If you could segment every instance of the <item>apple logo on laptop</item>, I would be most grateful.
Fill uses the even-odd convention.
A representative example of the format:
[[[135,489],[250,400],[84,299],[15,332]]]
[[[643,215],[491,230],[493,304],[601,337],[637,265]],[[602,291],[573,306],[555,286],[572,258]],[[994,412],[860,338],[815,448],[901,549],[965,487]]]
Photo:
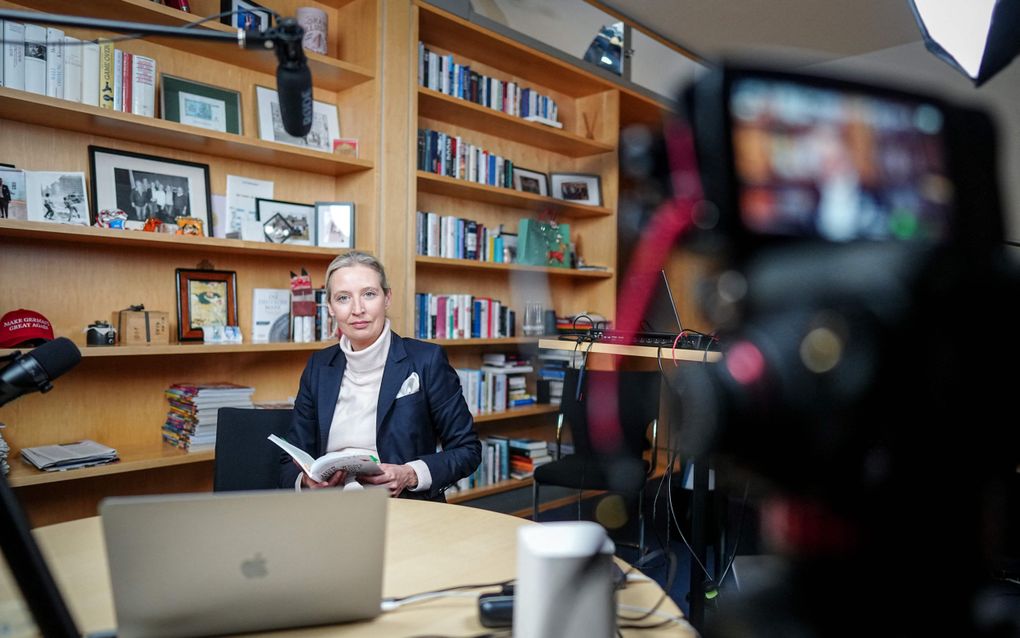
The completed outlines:
[[[266,565],[266,561],[262,555],[257,552],[253,558],[242,561],[241,566],[241,571],[245,578],[251,579],[256,578],[264,578],[269,574]]]

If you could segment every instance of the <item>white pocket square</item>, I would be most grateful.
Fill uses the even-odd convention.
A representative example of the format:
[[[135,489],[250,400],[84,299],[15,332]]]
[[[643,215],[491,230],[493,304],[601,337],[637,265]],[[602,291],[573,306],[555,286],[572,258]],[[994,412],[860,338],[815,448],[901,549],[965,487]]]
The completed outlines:
[[[410,376],[403,382],[396,396],[396,399],[418,392],[420,388],[420,384],[419,377],[416,372],[412,372]]]

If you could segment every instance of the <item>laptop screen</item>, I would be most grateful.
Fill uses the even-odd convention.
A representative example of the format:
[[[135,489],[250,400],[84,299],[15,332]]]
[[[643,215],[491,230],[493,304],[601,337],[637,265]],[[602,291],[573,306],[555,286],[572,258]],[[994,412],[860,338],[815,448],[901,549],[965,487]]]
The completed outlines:
[[[648,332],[658,332],[676,334],[681,331],[682,327],[665,271],[661,270],[656,277],[655,287],[639,329]]]

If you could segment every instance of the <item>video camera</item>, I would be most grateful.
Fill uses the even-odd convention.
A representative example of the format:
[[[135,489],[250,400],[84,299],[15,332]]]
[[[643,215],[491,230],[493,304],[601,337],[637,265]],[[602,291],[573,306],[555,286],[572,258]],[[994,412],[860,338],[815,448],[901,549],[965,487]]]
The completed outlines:
[[[686,452],[752,471],[780,494],[784,507],[763,510],[763,527],[777,527],[795,567],[781,585],[789,595],[752,608],[754,614],[803,635],[828,635],[870,630],[883,605],[897,620],[881,634],[922,634],[954,628],[977,634],[996,622],[976,611],[991,566],[1005,551],[1009,490],[1016,488],[1020,440],[1011,419],[1012,375],[1002,373],[1020,352],[1012,301],[1020,290],[1020,278],[1006,251],[997,179],[995,126],[985,112],[924,95],[847,80],[726,64],[697,80],[682,94],[683,121],[692,130],[704,200],[697,208],[689,246],[715,254],[722,267],[709,280],[703,306],[719,328],[724,358],[717,364],[683,366],[677,380],[678,446]],[[923,590],[925,610],[885,596],[889,571],[909,576],[912,588]]]

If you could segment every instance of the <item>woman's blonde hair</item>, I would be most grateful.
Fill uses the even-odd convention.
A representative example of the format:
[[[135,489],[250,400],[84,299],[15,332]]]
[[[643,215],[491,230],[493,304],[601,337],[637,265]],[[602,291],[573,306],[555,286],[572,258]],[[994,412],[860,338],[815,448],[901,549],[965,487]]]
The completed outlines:
[[[362,265],[368,267],[377,272],[380,276],[380,282],[384,294],[389,293],[389,287],[385,270],[381,262],[372,255],[361,251],[353,250],[340,255],[333,260],[327,269],[325,282],[326,281],[327,291],[331,275],[337,270],[347,267],[352,267],[356,265]]]

